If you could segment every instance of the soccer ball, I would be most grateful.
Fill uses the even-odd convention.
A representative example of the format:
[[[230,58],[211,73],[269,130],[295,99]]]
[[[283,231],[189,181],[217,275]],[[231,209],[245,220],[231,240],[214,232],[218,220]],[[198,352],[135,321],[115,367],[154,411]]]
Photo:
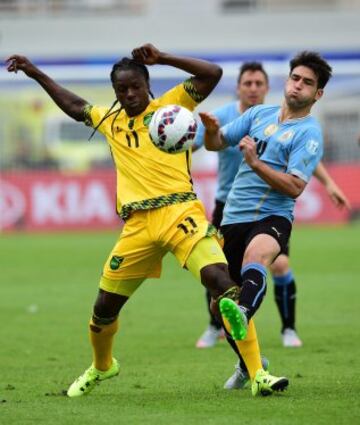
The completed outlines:
[[[197,123],[192,113],[187,109],[178,105],[168,105],[157,110],[153,115],[149,125],[149,135],[154,145],[161,150],[167,153],[174,154],[186,151],[192,147],[196,133],[197,127]]]

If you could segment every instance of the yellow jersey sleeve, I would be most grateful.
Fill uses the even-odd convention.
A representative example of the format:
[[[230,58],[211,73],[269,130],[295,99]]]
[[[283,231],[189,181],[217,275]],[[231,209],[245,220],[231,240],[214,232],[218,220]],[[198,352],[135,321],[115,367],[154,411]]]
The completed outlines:
[[[84,121],[85,125],[95,128],[105,116],[108,112],[109,108],[101,106],[93,105],[88,104],[85,108],[84,111]],[[107,119],[105,119],[99,127],[98,129],[101,133],[105,133],[105,128],[107,128],[109,122],[113,116],[114,115],[110,115]]]
[[[160,105],[175,104],[183,106],[190,110],[194,110],[199,103],[206,97],[198,93],[194,86],[191,78],[186,80],[182,83],[176,86],[158,98]]]

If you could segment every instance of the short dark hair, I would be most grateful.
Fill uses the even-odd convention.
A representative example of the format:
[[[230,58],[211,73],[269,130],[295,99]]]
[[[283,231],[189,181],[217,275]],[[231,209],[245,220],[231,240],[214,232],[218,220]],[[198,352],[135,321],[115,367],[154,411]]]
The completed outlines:
[[[259,71],[263,73],[267,83],[268,83],[269,78],[267,73],[263,67],[262,63],[253,61],[254,62],[244,62],[240,68],[237,82],[240,83],[242,77],[245,72],[250,71],[252,72]]]
[[[318,88],[324,88],[332,75],[332,69],[325,59],[323,59],[319,53],[311,51],[302,51],[295,56],[290,62],[290,76],[295,67],[304,66],[310,68],[316,75],[318,80],[317,84]]]

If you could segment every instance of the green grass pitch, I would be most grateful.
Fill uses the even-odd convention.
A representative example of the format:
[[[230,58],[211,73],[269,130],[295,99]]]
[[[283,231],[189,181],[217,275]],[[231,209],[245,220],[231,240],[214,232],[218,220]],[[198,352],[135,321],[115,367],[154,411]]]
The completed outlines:
[[[256,320],[262,351],[270,360],[271,372],[288,376],[291,383],[287,392],[267,398],[253,398],[249,389],[240,391],[222,390],[223,383],[233,372],[235,357],[224,341],[213,349],[197,350],[193,345],[207,323],[203,288],[186,271],[182,271],[170,254],[165,258],[162,280],[148,280],[122,311],[121,328],[116,340],[115,353],[121,364],[121,374],[117,378],[104,382],[87,397],[70,399],[60,394],[90,364],[91,352],[87,337],[87,323],[95,296],[102,265],[117,236],[113,233],[24,235],[0,235],[0,423],[5,425],[18,424],[72,424],[157,424],[227,424],[256,425],[267,424],[359,424],[360,412],[359,396],[360,392],[360,225],[343,227],[298,227],[294,230],[291,248],[292,265],[298,284],[298,331],[304,342],[302,349],[284,349],[280,344],[279,330],[280,324],[274,301],[270,278],[266,298]]]

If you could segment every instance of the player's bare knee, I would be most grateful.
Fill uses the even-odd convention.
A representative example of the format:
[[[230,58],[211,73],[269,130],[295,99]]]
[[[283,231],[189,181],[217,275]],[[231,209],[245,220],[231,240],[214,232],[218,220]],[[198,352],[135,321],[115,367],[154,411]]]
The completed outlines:
[[[280,248],[273,249],[275,247],[268,248],[260,247],[256,245],[250,245],[246,250],[244,255],[243,262],[243,266],[250,263],[255,263],[263,265],[264,267],[268,267],[273,262],[274,258],[278,255]]]
[[[288,273],[289,269],[289,259],[285,254],[284,256],[283,254],[278,256],[275,260],[270,266],[270,270],[273,275],[278,276],[282,276]]]
[[[94,312],[93,317],[98,321],[104,322],[101,324],[108,324],[115,321],[121,309],[128,299],[128,297],[112,293],[107,292],[101,289],[100,288],[94,307]],[[109,323],[108,318],[110,321]]]
[[[243,261],[243,265],[249,264],[250,263],[254,263],[261,264],[265,266],[269,265],[267,263],[269,262],[267,253],[257,250],[257,248],[249,247],[245,252]]]

